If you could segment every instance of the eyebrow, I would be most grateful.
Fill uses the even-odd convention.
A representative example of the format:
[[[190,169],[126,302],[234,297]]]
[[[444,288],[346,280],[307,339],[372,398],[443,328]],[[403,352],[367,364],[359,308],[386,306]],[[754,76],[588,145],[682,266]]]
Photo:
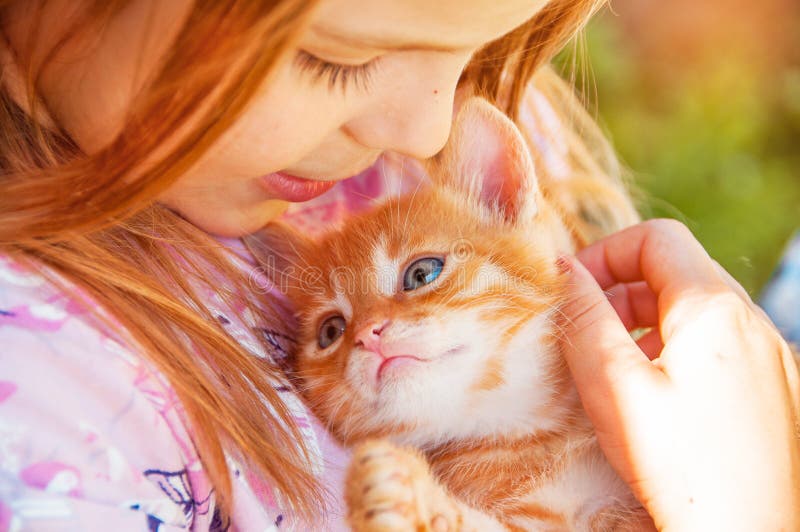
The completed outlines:
[[[317,34],[325,38],[347,46],[356,48],[363,47],[388,50],[405,51],[415,51],[422,50],[446,52],[452,52],[457,50],[462,47],[424,41],[412,42],[403,41],[390,36],[380,37],[372,35],[357,35],[340,33],[323,28],[319,26],[315,26],[310,29]]]

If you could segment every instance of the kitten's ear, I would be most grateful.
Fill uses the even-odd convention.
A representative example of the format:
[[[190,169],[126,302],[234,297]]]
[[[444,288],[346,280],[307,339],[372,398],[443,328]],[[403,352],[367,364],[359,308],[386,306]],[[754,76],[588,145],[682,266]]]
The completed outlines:
[[[439,156],[432,170],[434,181],[441,185],[455,188],[510,223],[523,224],[532,221],[536,214],[540,194],[533,163],[528,146],[515,124],[500,111],[483,98],[475,97],[466,101],[457,115],[449,141]]]
[[[283,292],[289,291],[298,284],[294,281],[301,277],[304,269],[307,265],[310,251],[313,245],[312,241],[289,226],[280,222],[271,222],[261,230],[245,237],[243,241],[258,262],[260,270]]]

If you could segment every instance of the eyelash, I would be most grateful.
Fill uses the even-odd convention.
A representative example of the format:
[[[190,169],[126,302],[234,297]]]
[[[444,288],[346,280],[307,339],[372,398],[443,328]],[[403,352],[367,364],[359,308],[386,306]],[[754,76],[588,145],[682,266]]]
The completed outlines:
[[[308,73],[317,81],[327,80],[330,89],[340,88],[344,92],[350,85],[355,85],[365,91],[369,89],[371,77],[376,65],[376,60],[360,65],[345,65],[328,62],[321,59],[304,51],[299,51],[295,59],[295,64],[301,72]]]

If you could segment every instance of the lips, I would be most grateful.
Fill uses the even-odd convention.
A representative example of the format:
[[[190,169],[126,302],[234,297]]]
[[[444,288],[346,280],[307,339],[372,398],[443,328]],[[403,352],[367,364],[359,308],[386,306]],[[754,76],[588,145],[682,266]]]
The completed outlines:
[[[321,195],[331,189],[336,183],[336,181],[319,181],[307,179],[280,172],[265,175],[260,178],[260,184],[272,198],[292,202],[300,202],[307,201]]]
[[[389,357],[382,361],[377,371],[377,379],[380,381],[384,372],[393,367],[397,367],[411,363],[418,362],[427,362],[419,358],[411,355],[401,355],[397,356]]]
[[[377,369],[375,375],[376,382],[379,384],[381,383],[385,373],[392,372],[397,369],[417,364],[425,364],[437,360],[445,359],[462,353],[465,349],[465,345],[459,344],[442,352],[439,356],[431,358],[420,358],[416,356],[406,354],[390,356],[386,356],[376,353],[383,359]]]

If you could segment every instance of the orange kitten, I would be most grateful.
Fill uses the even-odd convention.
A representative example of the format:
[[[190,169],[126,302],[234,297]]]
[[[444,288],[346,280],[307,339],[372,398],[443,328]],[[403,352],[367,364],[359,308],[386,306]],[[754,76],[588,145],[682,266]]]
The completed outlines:
[[[559,254],[575,252],[576,242],[567,220],[541,194],[527,147],[514,124],[488,103],[476,98],[463,105],[450,141],[432,169],[434,185],[407,197],[393,199],[313,242],[279,222],[262,231],[258,252],[298,309],[299,329],[298,346],[290,365],[298,386],[310,407],[345,445],[364,443],[355,454],[347,486],[350,522],[356,530],[641,530],[642,509],[602,456],[555,341],[559,332],[555,322],[564,282],[555,264]]]

